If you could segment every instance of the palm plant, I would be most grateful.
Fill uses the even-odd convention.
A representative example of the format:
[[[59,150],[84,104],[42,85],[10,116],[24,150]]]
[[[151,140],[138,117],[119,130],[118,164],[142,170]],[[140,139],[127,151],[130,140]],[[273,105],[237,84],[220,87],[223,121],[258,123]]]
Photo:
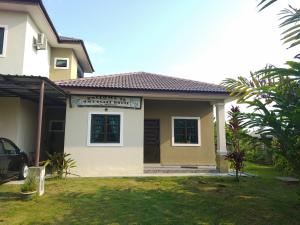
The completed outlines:
[[[239,103],[247,104],[253,111],[250,113],[244,113],[243,116],[246,121],[244,125],[250,128],[255,128],[257,133],[266,136],[273,137],[277,152],[288,160],[296,171],[300,171],[300,85],[300,75],[300,62],[288,62],[288,68],[280,68],[270,67],[251,74],[250,80],[244,77],[240,77],[237,79],[227,79],[223,81],[223,83],[231,93],[231,95],[237,97]]]
[[[289,48],[291,48],[300,44],[300,23],[299,25],[300,19],[300,9],[298,9],[290,5],[288,7],[280,11],[279,15],[280,17],[280,21],[282,21],[279,26],[281,28],[287,27],[288,28],[284,30],[282,34],[283,35],[282,39],[284,44],[289,44]],[[259,11],[261,11],[265,9],[275,3],[279,1],[277,0],[260,0],[258,4],[258,7],[260,7]]]
[[[48,157],[48,159],[40,163],[46,167],[50,167],[51,174],[58,177],[59,178],[65,177],[65,178],[69,175],[76,175],[71,173],[71,169],[75,168],[76,166],[76,164],[74,160],[69,157],[71,155],[67,153],[58,153],[54,152],[53,154],[47,153]]]

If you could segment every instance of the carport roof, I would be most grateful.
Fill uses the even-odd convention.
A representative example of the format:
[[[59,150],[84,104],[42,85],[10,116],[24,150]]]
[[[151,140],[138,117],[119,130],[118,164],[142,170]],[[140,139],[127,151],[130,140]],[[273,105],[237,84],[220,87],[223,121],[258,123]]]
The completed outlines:
[[[46,105],[65,105],[65,100],[68,94],[62,89],[49,79],[45,77],[36,76],[14,75],[6,75],[0,74],[0,97],[19,97],[30,100],[35,102],[39,102],[40,92],[40,87],[43,80],[45,84],[44,99]]]

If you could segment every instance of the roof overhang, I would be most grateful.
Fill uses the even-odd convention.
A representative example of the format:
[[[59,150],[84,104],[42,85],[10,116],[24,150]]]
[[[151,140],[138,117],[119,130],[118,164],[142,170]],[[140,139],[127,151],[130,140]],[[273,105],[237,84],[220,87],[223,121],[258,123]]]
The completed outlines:
[[[4,75],[0,74],[0,97],[19,97],[35,102],[39,102],[41,84],[44,80],[45,88],[45,93],[44,91],[45,99],[45,105],[56,106],[65,105],[66,98],[68,97],[68,94],[62,89],[53,82],[46,77],[30,76],[8,75]]]
[[[60,37],[53,24],[41,0],[0,0],[0,10],[10,11],[25,12],[29,14],[34,21],[38,27],[46,36],[50,45],[53,47],[62,48],[72,48],[77,58],[85,73],[90,73],[94,72],[94,70],[90,59],[85,46],[83,40],[77,39],[70,39],[68,40]]]
[[[225,93],[201,92],[182,92],[160,91],[145,91],[131,90],[111,89],[89,88],[70,88],[64,87],[62,88],[71,95],[100,95],[123,96],[140,96],[145,99],[162,100],[181,100],[196,101],[223,102],[227,102],[230,98],[229,94]]]

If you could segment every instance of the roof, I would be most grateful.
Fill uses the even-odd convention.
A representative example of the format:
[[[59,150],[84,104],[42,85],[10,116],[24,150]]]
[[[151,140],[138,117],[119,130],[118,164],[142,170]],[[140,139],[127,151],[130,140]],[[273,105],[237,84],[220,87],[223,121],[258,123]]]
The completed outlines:
[[[58,81],[54,82],[61,87],[78,88],[91,88],[129,90],[152,91],[184,92],[188,92],[199,93],[205,92],[227,94],[225,87],[218,85],[185,79],[162,75],[152,73],[142,72],[134,72],[130,73],[125,73],[109,75],[96,76],[77,79],[71,80]]]
[[[45,77],[36,76],[14,75],[6,75],[0,74],[0,97],[21,97],[35,102],[39,102],[40,88],[41,82],[44,81],[45,85],[45,93],[44,91],[45,96],[44,100],[46,105],[64,105],[68,94],[64,90],[58,86],[52,81]]]
[[[41,8],[42,13],[46,19],[51,28],[51,29],[54,34],[56,38],[56,41],[60,44],[80,44],[82,48],[83,52],[86,57],[86,59],[90,68],[90,71],[88,72],[94,72],[94,68],[93,67],[89,56],[83,40],[75,38],[64,37],[59,35],[53,23],[50,18],[49,14],[48,14],[46,9],[44,5],[43,4],[42,0],[0,0],[0,2],[13,4],[24,5],[26,6],[27,5],[39,6],[40,10]]]

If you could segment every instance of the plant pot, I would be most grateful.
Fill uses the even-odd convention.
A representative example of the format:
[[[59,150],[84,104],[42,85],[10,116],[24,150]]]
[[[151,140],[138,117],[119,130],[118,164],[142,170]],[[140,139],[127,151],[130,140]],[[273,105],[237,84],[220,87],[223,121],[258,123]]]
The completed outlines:
[[[22,197],[22,199],[26,200],[30,200],[35,196],[36,196],[37,191],[32,191],[30,192],[20,192]]]

